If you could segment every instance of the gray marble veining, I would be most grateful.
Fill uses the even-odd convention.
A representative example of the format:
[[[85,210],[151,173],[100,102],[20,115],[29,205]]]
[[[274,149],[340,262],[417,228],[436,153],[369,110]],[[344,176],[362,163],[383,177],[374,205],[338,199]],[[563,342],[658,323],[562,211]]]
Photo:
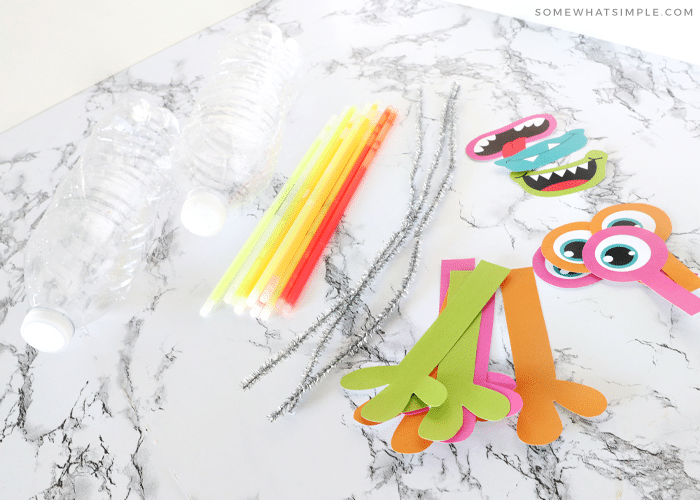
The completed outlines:
[[[368,396],[341,390],[338,381],[352,367],[399,360],[436,317],[440,259],[478,257],[509,267],[526,267],[545,234],[563,223],[589,220],[598,210],[619,202],[646,202],[667,211],[675,227],[668,248],[695,272],[700,271],[700,223],[696,189],[700,184],[700,67],[597,40],[435,0],[338,2],[266,0],[118,74],[0,135],[0,499],[95,499],[479,499],[700,499],[700,324],[641,285],[604,283],[569,291],[538,283],[558,377],[591,385],[605,394],[610,406],[602,416],[587,420],[560,409],[565,428],[560,439],[545,447],[530,447],[517,440],[514,420],[479,424],[470,439],[458,444],[437,444],[414,456],[397,454],[388,446],[396,422],[363,428],[352,419],[352,411]],[[188,115],[227,32],[248,20],[269,20],[298,41],[306,61],[301,91],[289,114],[276,177],[262,197],[231,216],[222,233],[207,243],[179,228],[175,207],[162,218],[162,227],[127,301],[77,335],[66,352],[56,355],[40,354],[20,340],[19,327],[27,308],[22,282],[23,248],[59,181],[79,158],[82,142],[104,110],[122,97],[149,94],[182,119]],[[221,308],[204,321],[197,310],[325,121],[346,105],[376,101],[399,108],[401,115],[294,316],[260,322]],[[451,187],[424,236],[421,263],[410,293],[369,345],[305,396],[295,414],[270,424],[265,417],[293,391],[313,346],[312,341],[247,393],[238,383],[313,321],[344,290],[357,281],[386,238],[400,224],[408,200],[407,179],[414,147],[415,103],[419,86],[426,92],[427,144],[436,138],[440,107],[454,81],[463,87],[457,105],[458,166]],[[493,162],[473,163],[463,152],[470,139],[522,117],[541,112],[551,113],[559,122],[557,133],[584,127],[590,147],[609,153],[607,177],[593,189],[553,199],[528,196]],[[409,249],[402,252],[362,300],[360,323],[379,313],[405,273]],[[498,300],[492,354],[493,369],[513,376],[504,315]],[[331,352],[345,341],[338,337],[330,346]]]

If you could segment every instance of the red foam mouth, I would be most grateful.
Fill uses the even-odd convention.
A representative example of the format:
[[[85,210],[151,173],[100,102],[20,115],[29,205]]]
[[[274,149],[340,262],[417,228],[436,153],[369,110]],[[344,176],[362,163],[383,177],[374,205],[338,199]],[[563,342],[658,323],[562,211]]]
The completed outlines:
[[[570,180],[564,181],[545,187],[541,191],[549,192],[562,190],[574,188],[586,183],[590,180],[580,179],[576,180]]]

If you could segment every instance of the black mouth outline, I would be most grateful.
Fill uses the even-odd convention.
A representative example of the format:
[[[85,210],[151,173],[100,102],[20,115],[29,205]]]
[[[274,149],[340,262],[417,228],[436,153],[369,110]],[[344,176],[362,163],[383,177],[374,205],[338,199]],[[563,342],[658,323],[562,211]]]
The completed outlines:
[[[526,172],[520,177],[527,186],[534,190],[542,192],[556,192],[556,190],[552,191],[543,191],[549,187],[564,182],[574,180],[584,180],[588,182],[594,177],[598,170],[597,161],[603,159],[602,157],[590,158],[586,164],[575,165],[576,173],[571,172],[569,169],[575,167],[563,167],[539,173],[535,171]],[[544,177],[545,174],[550,174],[549,180]],[[561,176],[557,172],[565,171]],[[533,180],[532,175],[539,176]]]
[[[550,122],[545,117],[543,123],[538,126],[533,125],[525,126],[520,131],[516,131],[513,127],[503,132],[496,134],[496,138],[490,142],[486,147],[483,147],[483,151],[478,153],[474,150],[474,154],[478,156],[489,156],[501,152],[504,145],[520,138],[529,138],[546,132],[550,126]],[[477,141],[474,147],[478,145]]]

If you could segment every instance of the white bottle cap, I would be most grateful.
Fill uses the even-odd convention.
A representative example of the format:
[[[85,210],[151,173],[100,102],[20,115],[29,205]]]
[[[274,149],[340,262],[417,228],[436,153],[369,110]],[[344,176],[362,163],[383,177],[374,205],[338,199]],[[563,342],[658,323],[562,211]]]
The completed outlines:
[[[226,218],[227,208],[221,196],[208,190],[196,189],[190,192],[182,207],[181,214],[181,221],[184,227],[194,234],[201,236],[211,236],[217,234],[223,226]]]
[[[74,326],[70,319],[63,314],[53,309],[45,307],[35,307],[28,311],[21,326],[21,334],[24,340],[33,347],[40,351],[47,352],[56,352],[62,350],[68,343],[72,337],[74,332]]]

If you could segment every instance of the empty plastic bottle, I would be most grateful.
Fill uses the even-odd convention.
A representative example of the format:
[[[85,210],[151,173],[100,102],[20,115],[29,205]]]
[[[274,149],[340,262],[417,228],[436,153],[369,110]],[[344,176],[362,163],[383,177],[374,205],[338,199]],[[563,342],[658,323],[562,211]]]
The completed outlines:
[[[24,284],[30,307],[21,327],[22,336],[29,344],[42,351],[59,351],[68,343],[75,330],[96,319],[110,307],[124,297],[132,280],[144,262],[148,245],[153,239],[158,210],[165,199],[172,194],[174,187],[170,155],[179,131],[177,120],[170,111],[157,107],[143,99],[127,99],[116,104],[94,127],[79,161],[60,183],[43,217],[31,235],[25,249],[24,270]]]
[[[184,191],[189,192],[181,210],[181,219],[184,226],[194,234],[209,236],[217,233],[224,224],[228,210],[253,198],[266,187],[272,176],[280,143],[282,124],[290,106],[299,72],[300,60],[298,46],[293,39],[285,39],[277,26],[267,23],[249,23],[228,36],[220,50],[214,73],[198,96],[192,115],[184,127],[176,149],[176,165]]]

